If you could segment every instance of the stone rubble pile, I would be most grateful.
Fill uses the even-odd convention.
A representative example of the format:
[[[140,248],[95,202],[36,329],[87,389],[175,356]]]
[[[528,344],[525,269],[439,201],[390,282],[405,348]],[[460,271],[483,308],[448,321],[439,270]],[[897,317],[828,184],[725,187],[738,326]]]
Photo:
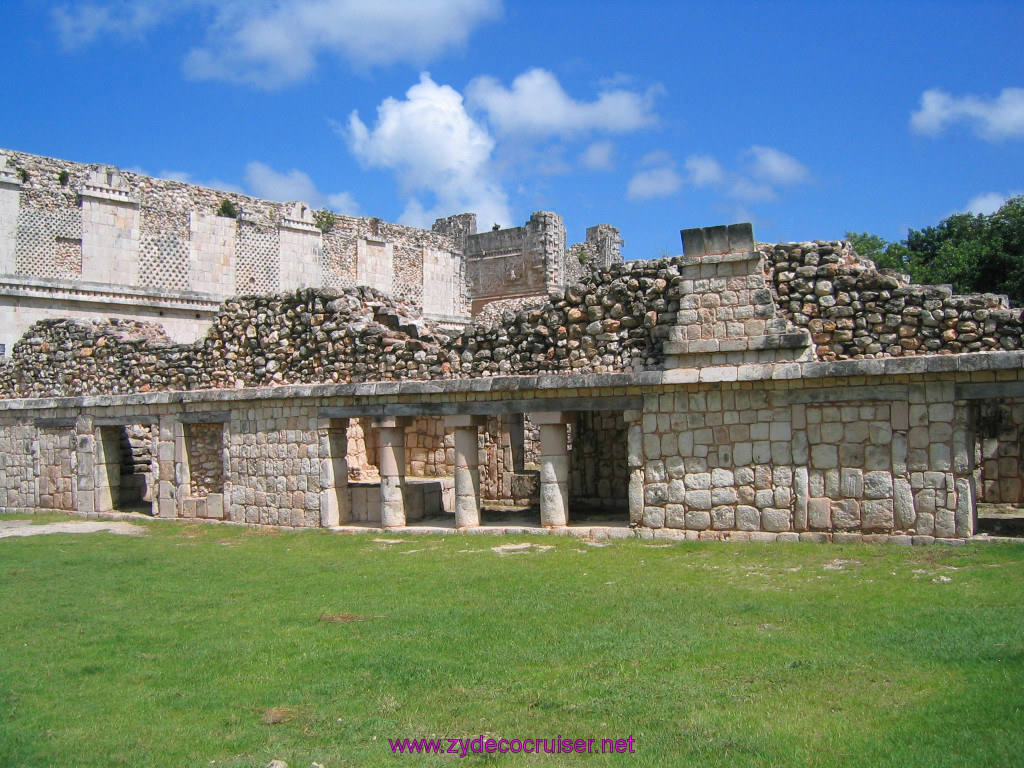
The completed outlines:
[[[482,314],[458,336],[450,337],[418,314],[410,303],[394,300],[369,287],[305,289],[290,293],[234,297],[223,304],[206,337],[192,344],[173,344],[157,325],[128,321],[47,320],[36,324],[15,346],[10,360],[0,363],[0,397],[30,397],[399,380],[436,380],[510,375],[593,373],[657,369],[665,363],[664,343],[678,322],[686,282],[682,275],[686,256],[592,266],[581,283],[550,291],[548,298],[497,307]],[[1008,307],[1005,298],[993,295],[954,296],[948,287],[911,285],[903,275],[877,269],[844,242],[810,242],[760,246],[766,279],[783,318],[812,334],[818,359],[829,360],[1022,348],[1022,309]]]
[[[764,256],[768,282],[774,289],[781,312],[796,325],[810,330],[819,360],[830,360],[891,357],[924,354],[1014,350],[1022,347],[1022,308],[1009,308],[1006,297],[992,294],[955,295],[948,286],[910,284],[906,276],[887,270],[878,271],[872,261],[859,258],[848,242],[812,242],[759,245]]]

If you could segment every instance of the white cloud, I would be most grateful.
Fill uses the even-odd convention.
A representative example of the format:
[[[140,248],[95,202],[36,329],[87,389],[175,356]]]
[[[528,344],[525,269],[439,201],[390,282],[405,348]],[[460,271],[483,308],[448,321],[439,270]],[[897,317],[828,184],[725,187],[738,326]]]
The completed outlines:
[[[778,196],[775,191],[770,185],[753,181],[745,177],[739,177],[733,183],[730,189],[730,195],[739,200],[746,202],[769,202],[777,200]]]
[[[722,167],[713,157],[706,155],[690,155],[685,162],[685,166],[688,173],[688,180],[695,188],[702,188],[706,186],[716,186],[722,183],[725,177],[725,173]]]
[[[614,147],[611,142],[596,142],[589,145],[580,156],[580,162],[583,167],[590,170],[610,170],[613,166],[613,161]]]
[[[173,10],[170,4],[159,0],[129,0],[131,1],[100,4],[89,4],[73,6],[62,5],[52,9],[51,15],[61,42],[65,47],[72,48],[87,44],[102,36],[110,35],[123,38],[138,38],[165,19]]]
[[[602,90],[594,102],[579,102],[567,94],[553,73],[536,67],[516,77],[508,89],[493,77],[482,76],[472,80],[466,90],[468,101],[486,112],[491,123],[500,134],[529,137],[578,135],[589,131],[628,132],[653,124],[657,120],[652,111],[654,90],[644,94],[618,89]]]
[[[809,173],[807,168],[795,158],[772,147],[753,145],[745,154],[752,159],[750,166],[750,173],[758,180],[767,185],[779,185],[783,186],[801,183],[809,180]]]
[[[911,115],[911,126],[915,132],[932,136],[937,135],[950,125],[959,122],[966,123],[976,135],[987,140],[1024,137],[1024,88],[1004,88],[996,98],[971,95],[955,97],[939,89],[930,89],[921,95],[920,108]]]
[[[307,0],[107,0],[76,7],[61,6],[52,13],[59,35],[66,46],[88,43],[102,36],[137,37],[176,15],[190,14],[206,22],[207,43],[191,50],[183,63],[185,72],[194,78],[243,82],[274,89],[303,78],[313,70],[321,53],[334,54],[360,67],[405,61],[420,65],[464,43],[478,25],[501,16],[501,0]]]
[[[450,86],[437,84],[424,72],[419,82],[407,91],[405,101],[388,97],[377,107],[377,122],[371,131],[354,112],[350,115],[347,136],[350,149],[364,165],[392,170],[396,173],[408,199],[402,222],[419,226],[429,226],[435,218],[465,211],[477,212],[480,222],[496,222],[507,226],[511,221],[505,192],[492,177],[490,164],[495,142],[485,127],[477,123],[466,111],[462,96]],[[434,205],[428,208],[417,196],[421,192],[434,198]]]
[[[969,213],[989,215],[995,213],[1009,198],[1024,195],[1024,191],[1016,190],[1005,194],[994,192],[984,193],[976,196],[970,200],[964,210]]]
[[[353,197],[347,192],[328,194],[321,193],[308,175],[300,170],[293,169],[285,173],[278,172],[266,164],[258,161],[252,161],[247,164],[245,172],[246,183],[255,196],[273,201],[304,201],[314,208],[326,207],[343,214],[354,215],[358,212],[358,207]]]
[[[630,180],[626,196],[633,201],[673,195],[684,185],[697,189],[709,188],[719,194],[745,204],[771,202],[780,199],[776,187],[796,185],[810,180],[810,172],[803,164],[791,156],[771,147],[755,145],[738,155],[736,169],[725,168],[714,156],[696,154],[688,156],[684,162],[684,173],[677,172],[673,158],[664,151],[653,151],[642,157],[640,163],[648,168],[639,172]]]
[[[638,172],[630,179],[627,189],[627,199],[634,201],[643,200],[660,197],[667,197],[676,193],[682,187],[683,179],[671,164],[650,168]]]

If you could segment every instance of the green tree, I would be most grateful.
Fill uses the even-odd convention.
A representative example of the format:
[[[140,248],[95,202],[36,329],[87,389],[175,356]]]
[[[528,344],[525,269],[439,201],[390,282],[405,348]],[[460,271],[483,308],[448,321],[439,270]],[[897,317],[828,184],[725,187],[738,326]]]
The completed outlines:
[[[907,260],[907,249],[901,242],[890,242],[879,236],[865,232],[860,233],[848,231],[845,234],[845,239],[851,242],[856,252],[861,256],[873,260],[879,269],[891,269],[901,273],[908,273],[910,266]]]
[[[929,284],[951,284],[959,293],[992,293],[1007,294],[1017,306],[1024,304],[1024,195],[1007,200],[993,215],[961,213],[946,218],[937,225],[909,231],[906,240],[890,243],[879,237],[868,233],[847,232],[847,237],[861,256],[873,259],[880,268],[888,267],[909,274],[915,282]]]

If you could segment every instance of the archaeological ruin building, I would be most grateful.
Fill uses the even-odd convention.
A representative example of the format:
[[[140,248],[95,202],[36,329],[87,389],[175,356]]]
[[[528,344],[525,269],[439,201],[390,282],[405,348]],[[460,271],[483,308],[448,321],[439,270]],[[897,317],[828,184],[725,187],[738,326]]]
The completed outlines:
[[[1022,503],[1021,442],[1024,423],[1024,318],[1001,295],[955,295],[948,287],[916,285],[859,257],[846,242],[756,243],[750,224],[683,229],[681,256],[622,262],[618,230],[606,224],[590,227],[585,242],[568,245],[560,216],[538,211],[521,227],[480,231],[472,213],[438,220],[430,231],[313,210],[303,202],[277,203],[96,166],[0,150],[0,511],[142,512],[163,518],[199,518],[291,527],[510,527],[582,532],[586,535],[745,540],[962,541],[976,533],[978,505]]]

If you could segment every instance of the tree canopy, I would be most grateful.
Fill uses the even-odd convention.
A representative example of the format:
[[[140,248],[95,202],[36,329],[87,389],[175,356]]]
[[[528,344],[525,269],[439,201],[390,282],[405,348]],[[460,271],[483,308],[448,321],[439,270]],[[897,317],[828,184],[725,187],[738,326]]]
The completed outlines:
[[[870,233],[847,232],[846,236],[860,255],[875,261],[879,268],[888,268],[910,275],[914,282],[928,284],[951,284],[958,293],[992,293],[1007,294],[1016,305],[1024,304],[1024,195],[1008,200],[993,214],[958,213],[946,218],[937,225],[909,231],[906,240],[891,242]]]

